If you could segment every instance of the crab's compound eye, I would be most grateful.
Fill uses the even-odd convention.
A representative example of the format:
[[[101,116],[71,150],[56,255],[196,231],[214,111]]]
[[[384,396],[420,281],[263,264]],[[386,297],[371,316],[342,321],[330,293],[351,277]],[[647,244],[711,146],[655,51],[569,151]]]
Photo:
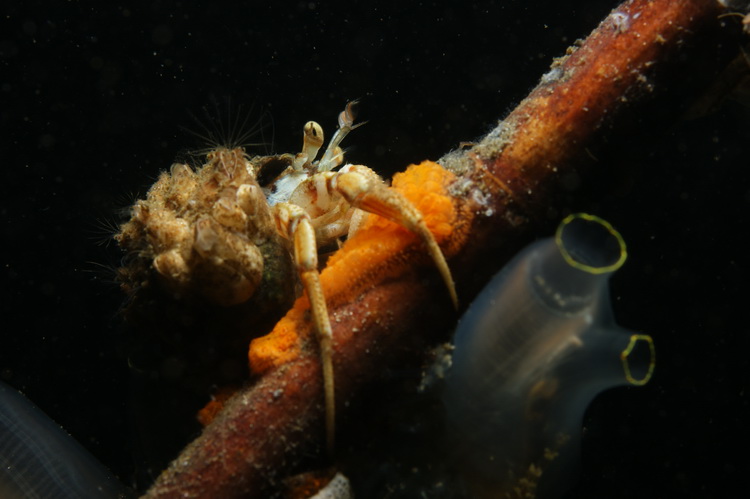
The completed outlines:
[[[292,165],[292,159],[287,155],[280,156],[270,156],[265,158],[258,167],[258,170],[256,176],[256,180],[261,187],[266,188],[272,184],[286,169]]]
[[[315,147],[319,148],[323,145],[324,139],[324,134],[321,126],[317,122],[313,121],[308,121],[305,125],[303,130],[305,143]]]

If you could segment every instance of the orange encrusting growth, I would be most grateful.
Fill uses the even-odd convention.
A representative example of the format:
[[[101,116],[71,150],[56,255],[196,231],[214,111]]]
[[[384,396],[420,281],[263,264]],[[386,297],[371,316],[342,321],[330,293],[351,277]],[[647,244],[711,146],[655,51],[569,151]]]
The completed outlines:
[[[213,395],[211,400],[198,412],[197,417],[200,424],[205,427],[212,422],[221,411],[229,398],[237,392],[238,388],[236,387],[226,387],[218,389],[218,392]]]
[[[411,246],[419,244],[417,236],[404,227],[378,216],[370,215],[351,239],[347,240],[343,247],[330,258],[320,278],[329,308],[342,301],[353,299],[362,291],[413,265],[400,256]],[[456,179],[453,174],[434,162],[425,161],[420,164],[410,166],[405,172],[396,174],[393,179],[392,187],[403,195],[420,211],[427,226],[439,244],[445,242],[451,234],[459,214],[453,199],[448,192],[448,187]],[[308,334],[309,329],[299,327],[309,313],[309,302],[306,296],[301,296],[291,310],[278,323],[270,334],[252,341],[249,350],[249,362],[252,373],[258,375],[293,360],[300,354],[303,342],[298,331],[304,331]],[[450,244],[442,250],[448,259],[459,245]],[[430,260],[425,253],[425,265]]]

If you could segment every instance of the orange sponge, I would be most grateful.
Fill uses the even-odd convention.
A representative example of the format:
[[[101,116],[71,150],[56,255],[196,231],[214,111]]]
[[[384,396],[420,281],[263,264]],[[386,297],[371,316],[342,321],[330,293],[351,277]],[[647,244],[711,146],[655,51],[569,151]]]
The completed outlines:
[[[345,242],[342,248],[329,259],[327,267],[321,272],[321,282],[329,309],[342,302],[355,299],[362,291],[417,264],[425,264],[430,261],[425,251],[414,251],[419,240],[417,236],[402,226],[381,217],[370,215],[353,237]],[[459,212],[447,188],[455,179],[454,175],[435,162],[425,161],[418,165],[412,165],[405,172],[396,174],[391,187],[400,192],[421,212],[425,222],[439,244],[451,236]],[[279,322],[270,334],[252,341],[249,350],[249,360],[251,371],[255,374],[261,374],[296,358],[300,354],[303,343],[301,335],[310,334],[306,323],[310,304],[304,295],[297,300],[292,309]],[[451,256],[447,248],[443,248],[446,258]]]

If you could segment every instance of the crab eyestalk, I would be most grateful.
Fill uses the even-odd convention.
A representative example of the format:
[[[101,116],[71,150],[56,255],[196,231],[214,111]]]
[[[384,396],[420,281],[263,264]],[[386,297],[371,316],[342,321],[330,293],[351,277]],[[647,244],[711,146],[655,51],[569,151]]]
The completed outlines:
[[[303,141],[302,152],[297,155],[292,165],[295,171],[302,171],[304,166],[314,160],[318,153],[324,142],[324,133],[322,128],[316,121],[308,121],[303,128]]]

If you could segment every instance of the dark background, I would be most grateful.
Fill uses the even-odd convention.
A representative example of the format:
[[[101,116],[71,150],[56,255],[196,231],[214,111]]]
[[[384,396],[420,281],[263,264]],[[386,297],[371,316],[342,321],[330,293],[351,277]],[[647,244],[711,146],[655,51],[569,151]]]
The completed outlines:
[[[303,123],[314,118],[330,134],[346,101],[361,98],[361,119],[369,122],[347,138],[348,158],[388,175],[424,158],[436,159],[462,142],[479,138],[523,98],[549,66],[577,38],[584,38],[617,2],[589,0],[577,2],[518,1],[461,3],[412,2],[333,5],[321,2],[280,2],[272,6],[151,2],[147,8],[139,4],[90,5],[80,1],[52,5],[15,2],[0,21],[0,146],[2,153],[2,332],[0,336],[0,379],[23,392],[129,484],[137,472],[130,419],[128,367],[117,313],[123,299],[109,270],[122,258],[114,244],[104,244],[121,214],[180,153],[205,145],[182,128],[200,128],[190,115],[204,116],[202,108],[265,113],[265,146],[258,151],[297,152]],[[611,157],[598,158],[621,176],[596,195],[572,202],[566,209],[593,212],[610,221],[625,236],[631,257],[612,282],[615,314],[622,326],[651,333],[657,344],[656,378],[645,388],[616,390],[599,396],[586,415],[581,480],[571,497],[723,497],[750,472],[746,452],[748,440],[748,251],[748,110],[741,102],[729,101],[715,113],[677,122],[646,143],[634,140]]]

